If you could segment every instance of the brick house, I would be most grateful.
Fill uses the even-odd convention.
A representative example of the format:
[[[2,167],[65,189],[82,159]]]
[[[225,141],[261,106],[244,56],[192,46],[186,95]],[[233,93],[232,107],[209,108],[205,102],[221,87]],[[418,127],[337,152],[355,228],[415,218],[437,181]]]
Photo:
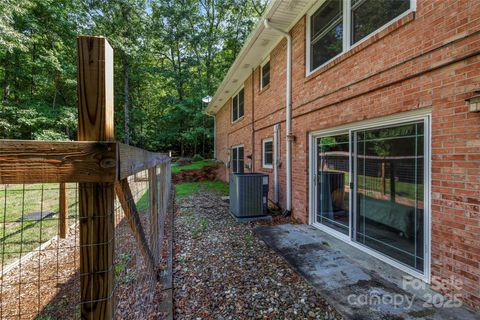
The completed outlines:
[[[476,309],[480,308],[480,107],[476,96],[480,90],[480,0],[405,0],[391,1],[345,0],[289,1],[273,0],[250,36],[205,111],[215,117],[215,157],[226,165],[221,178],[227,180],[231,172],[264,172],[270,175],[271,200],[300,220],[341,239],[448,293],[460,294],[463,300]],[[444,280],[453,278],[461,282],[461,287]]]

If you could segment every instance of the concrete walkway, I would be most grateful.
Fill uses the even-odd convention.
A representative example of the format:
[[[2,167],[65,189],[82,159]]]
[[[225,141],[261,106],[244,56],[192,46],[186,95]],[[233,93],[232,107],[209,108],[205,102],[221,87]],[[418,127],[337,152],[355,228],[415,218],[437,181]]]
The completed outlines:
[[[426,286],[419,288],[423,283],[416,280],[399,270],[329,235],[310,226],[304,225],[281,225],[277,226],[264,226],[255,228],[254,234],[287,260],[289,264],[311,284],[319,290],[330,304],[347,319],[451,319],[480,319],[480,315],[467,309],[445,301],[441,295],[431,290]],[[436,308],[425,302],[429,299],[436,303],[440,302],[444,307]],[[417,283],[416,290],[412,285]]]

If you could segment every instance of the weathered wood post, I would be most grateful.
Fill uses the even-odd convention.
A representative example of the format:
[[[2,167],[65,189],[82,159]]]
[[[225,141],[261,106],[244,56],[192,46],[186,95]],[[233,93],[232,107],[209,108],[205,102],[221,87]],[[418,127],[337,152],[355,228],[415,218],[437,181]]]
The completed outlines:
[[[61,238],[65,238],[68,234],[68,208],[67,204],[66,187],[66,183],[60,183],[59,186],[59,221],[58,225],[59,229],[59,237]]]
[[[80,247],[81,314],[81,319],[112,319],[114,315],[114,206],[115,193],[113,181],[106,183],[79,183]],[[113,50],[105,38],[97,37],[79,36],[77,40],[78,60],[77,83],[78,107],[78,141],[114,141],[114,135]],[[108,159],[104,159],[105,166],[109,165]]]
[[[158,189],[157,170],[157,166],[148,169],[149,187],[149,198],[150,220],[150,244],[156,267],[158,267],[160,260],[160,253],[161,243],[159,243],[163,240],[159,238],[159,224]]]

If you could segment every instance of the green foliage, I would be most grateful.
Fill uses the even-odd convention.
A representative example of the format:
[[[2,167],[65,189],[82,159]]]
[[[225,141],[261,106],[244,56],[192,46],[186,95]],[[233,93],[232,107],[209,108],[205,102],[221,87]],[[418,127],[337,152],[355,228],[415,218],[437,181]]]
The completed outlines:
[[[207,229],[208,225],[208,219],[205,217],[200,217],[200,218],[197,225],[192,229],[192,238],[197,238]]]
[[[216,163],[211,160],[202,160],[204,161],[200,161],[192,163],[193,164],[181,166],[173,164],[172,167],[172,173],[177,173],[181,171],[188,170],[198,170],[204,167],[209,166],[214,166],[215,164]]]
[[[213,181],[191,182],[187,182],[175,185],[176,195],[177,198],[181,198],[189,196],[200,190],[207,190],[217,192],[224,195],[228,194],[228,190],[229,190],[228,186],[225,182],[218,180]]]
[[[198,162],[204,160],[204,157],[199,154],[195,154],[192,158],[193,163],[194,162]]]
[[[117,138],[127,140],[130,144],[156,151],[177,150],[186,155],[200,154],[204,157],[210,155],[213,148],[213,119],[202,113],[206,105],[200,99],[214,93],[217,86],[240,50],[243,42],[266,6],[266,0],[193,0],[177,1],[155,0],[100,0],[96,1],[44,0],[3,0],[0,5],[0,138],[65,140],[76,138],[76,34],[102,35],[107,37],[115,51],[115,126]]]

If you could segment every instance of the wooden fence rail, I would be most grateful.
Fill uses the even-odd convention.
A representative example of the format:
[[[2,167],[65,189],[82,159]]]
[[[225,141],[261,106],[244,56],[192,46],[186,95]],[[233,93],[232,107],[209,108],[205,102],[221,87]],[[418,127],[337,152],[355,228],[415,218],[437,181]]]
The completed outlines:
[[[105,38],[81,36],[77,38],[78,56],[78,137],[79,141],[38,141],[0,140],[0,184],[60,183],[59,202],[60,200],[59,231],[60,237],[66,237],[68,229],[67,222],[65,183],[79,183],[80,275],[81,319],[111,319],[115,318],[114,275],[114,255],[115,241],[114,202],[117,195],[143,258],[152,275],[156,277],[160,263],[165,221],[171,183],[170,159],[166,154],[154,153],[117,142],[114,137],[113,104],[113,51]],[[149,183],[150,235],[148,240],[129,186],[128,177],[144,170],[148,170]]]

